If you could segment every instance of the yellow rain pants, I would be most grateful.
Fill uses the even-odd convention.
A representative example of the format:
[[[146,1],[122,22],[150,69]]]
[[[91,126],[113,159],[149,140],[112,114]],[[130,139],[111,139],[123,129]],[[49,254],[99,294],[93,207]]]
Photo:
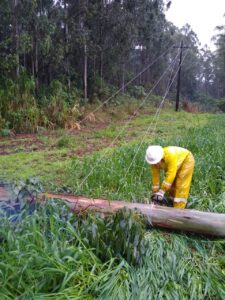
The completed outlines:
[[[195,163],[192,153],[188,150],[180,147],[170,146],[163,149],[164,153],[163,157],[160,163],[155,165],[151,165],[152,179],[152,191],[157,192],[160,188],[160,171],[162,168],[165,172],[165,177],[161,185],[161,189],[165,192],[168,192],[173,200],[173,207],[178,208],[185,208],[189,194],[192,177]]]

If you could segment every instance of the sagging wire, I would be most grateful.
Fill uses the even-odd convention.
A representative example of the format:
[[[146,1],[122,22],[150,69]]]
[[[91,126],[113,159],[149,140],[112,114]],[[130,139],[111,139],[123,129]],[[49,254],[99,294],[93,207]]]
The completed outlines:
[[[139,106],[136,110],[135,112],[137,112],[144,104],[150,95],[160,82],[166,74],[173,64],[176,61],[179,54],[179,51],[174,59],[162,74],[158,80],[150,90]],[[112,147],[114,144],[118,139],[123,132],[124,132],[128,125],[132,120],[135,116],[136,115],[134,112],[134,115],[130,117],[122,128],[122,129],[118,134],[108,146],[108,147]],[[82,181],[78,187],[78,189],[80,189],[86,181],[91,174],[92,174],[94,170],[102,159],[102,157],[100,157],[90,171]]]
[[[79,125],[86,121],[89,117],[91,114],[95,113],[112,99],[125,88],[136,79],[140,76],[146,71],[150,68],[162,57],[173,48],[175,44],[174,44],[170,47],[155,59],[145,68],[140,72],[137,74],[123,86],[120,88],[113,94],[109,97],[96,108],[92,111],[83,119],[79,122],[78,123]]]
[[[133,158],[126,172],[124,177],[126,178],[131,167],[132,166],[137,155],[140,150],[140,149],[144,142],[144,140],[147,135],[150,131],[151,128],[153,124],[154,121],[155,123],[155,124],[152,131],[152,135],[154,136],[158,122],[160,113],[163,105],[165,101],[167,95],[175,79],[180,67],[179,66],[172,79],[173,80],[170,80],[163,98],[155,114],[153,119],[147,129],[141,141],[138,146]],[[182,65],[185,58],[187,54],[187,51],[186,53],[182,60],[181,65]],[[118,189],[116,192],[118,193],[120,190],[120,185]]]
[[[170,77],[168,81],[168,83],[166,90],[168,89],[168,86],[170,86],[170,84],[172,81],[172,80],[174,81],[172,77],[174,69],[175,69],[175,65],[176,61],[175,60],[173,67],[171,68],[171,72]],[[145,161],[143,161],[143,162],[140,174],[139,176],[141,177],[145,168]],[[155,127],[152,132],[151,137],[154,137],[156,132],[156,125],[155,123]],[[153,121],[154,120],[152,120],[151,125]],[[155,113],[155,115],[154,118],[156,115]],[[159,114],[158,117],[159,119]]]

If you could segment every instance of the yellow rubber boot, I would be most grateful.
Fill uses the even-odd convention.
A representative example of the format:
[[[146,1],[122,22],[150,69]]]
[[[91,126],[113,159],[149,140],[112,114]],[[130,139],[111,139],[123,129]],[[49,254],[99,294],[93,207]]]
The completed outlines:
[[[174,208],[185,209],[186,205],[186,203],[182,202],[174,202],[173,205]]]

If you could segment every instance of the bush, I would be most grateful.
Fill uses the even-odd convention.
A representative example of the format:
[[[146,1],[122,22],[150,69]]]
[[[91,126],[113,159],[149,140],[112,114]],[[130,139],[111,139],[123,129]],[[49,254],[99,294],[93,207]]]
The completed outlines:
[[[0,113],[0,130],[2,130],[8,127],[8,123],[6,121],[1,115]]]
[[[52,129],[59,127],[64,127],[67,121],[74,122],[77,120],[80,115],[79,108],[80,92],[75,88],[68,92],[65,86],[59,80],[53,80],[49,89],[50,93],[44,90],[45,94],[41,94],[40,98],[35,97],[35,81],[24,72],[22,72],[18,82],[15,82],[8,80],[5,84],[4,88],[0,89],[0,96],[1,100],[0,105],[0,130],[7,128],[15,130],[17,132],[36,132],[40,126]]]
[[[92,102],[96,102],[97,100],[104,101],[115,93],[115,88],[112,86],[106,83],[103,78],[97,77],[93,83],[92,86],[92,99],[91,97]]]
[[[1,118],[8,126],[4,125],[4,126],[17,132],[36,132],[39,121],[39,116],[40,112],[37,106],[36,100],[34,96],[34,90],[35,84],[33,78],[29,77],[27,73],[22,71],[20,77],[17,82],[14,82],[9,80],[5,82],[4,89],[0,90],[1,102],[0,110]],[[0,129],[2,126],[2,121],[0,121]]]
[[[72,106],[71,106],[66,102],[62,100],[59,96],[55,95],[56,96],[51,96],[51,99],[49,105],[44,109],[44,113],[49,121],[50,123],[54,125],[54,127],[65,127],[65,124],[69,122],[76,122],[78,119],[80,115],[79,105],[76,103]]]
[[[158,107],[162,100],[162,96],[153,95],[152,94],[149,98],[148,102],[151,104],[152,104],[156,107]]]
[[[222,98],[216,101],[216,103],[217,107],[223,112],[225,112],[225,98]]]
[[[140,99],[146,96],[145,88],[142,86],[135,86],[137,85],[133,86],[129,89],[128,90],[129,94],[133,97],[137,99]]]
[[[11,131],[8,129],[0,129],[0,136],[3,137],[7,137],[11,135]]]
[[[198,103],[194,103],[187,101],[183,101],[182,106],[184,111],[192,113],[199,113],[201,110],[200,105]]]
[[[15,111],[10,110],[7,114],[7,118],[10,125],[9,126],[16,132],[25,133],[29,132],[33,132],[33,133],[37,131],[39,123],[40,111],[37,107],[33,106],[35,107],[31,107],[24,109],[19,109]]]

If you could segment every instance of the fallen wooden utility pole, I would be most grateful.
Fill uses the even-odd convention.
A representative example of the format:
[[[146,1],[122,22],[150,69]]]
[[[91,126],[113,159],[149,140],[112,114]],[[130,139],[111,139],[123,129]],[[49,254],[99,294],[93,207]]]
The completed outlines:
[[[111,201],[100,199],[91,199],[80,196],[75,196],[52,194],[44,194],[45,198],[57,198],[69,202],[71,209],[77,213],[81,213],[88,210],[96,211],[105,214],[111,214],[122,208],[126,207],[130,209],[136,209],[146,216],[150,224],[154,227],[158,227],[191,232],[215,236],[225,237],[225,214],[206,212],[188,209],[179,209],[151,204],[131,203],[123,201]]]

